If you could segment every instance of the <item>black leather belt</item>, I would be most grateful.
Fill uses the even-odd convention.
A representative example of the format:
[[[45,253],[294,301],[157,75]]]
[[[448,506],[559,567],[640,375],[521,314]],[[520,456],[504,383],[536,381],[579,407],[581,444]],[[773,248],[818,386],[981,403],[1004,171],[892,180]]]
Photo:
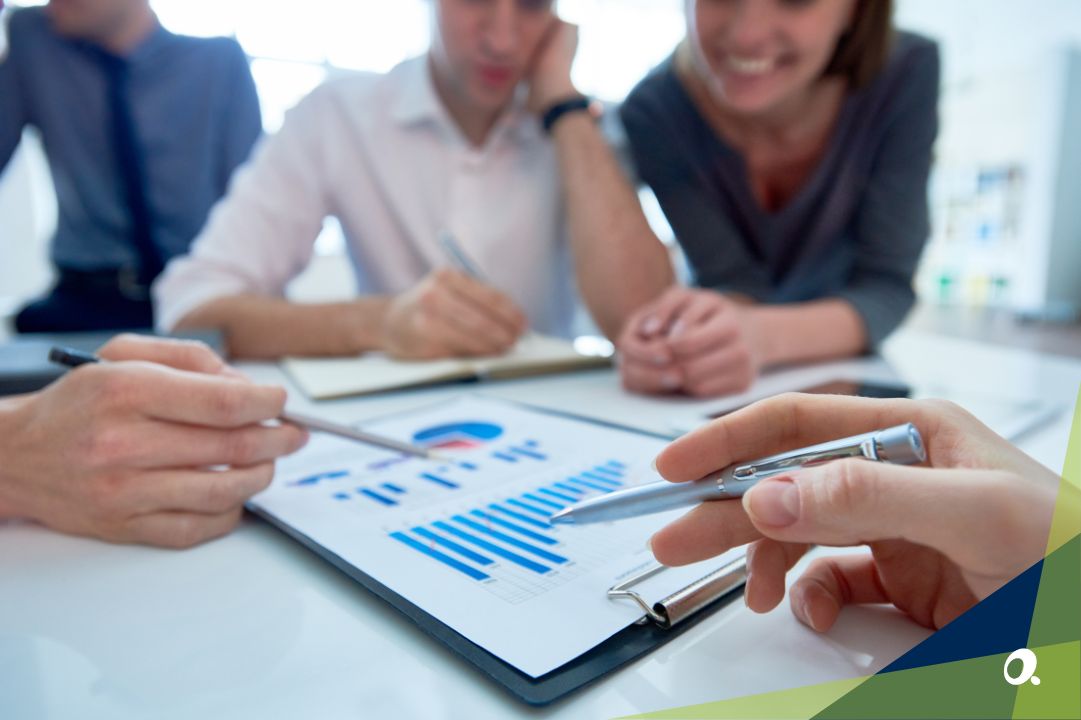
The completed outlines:
[[[106,294],[117,295],[132,301],[150,301],[150,286],[141,281],[137,270],[129,267],[88,271],[60,267],[58,271],[58,287],[74,292],[88,294]]]

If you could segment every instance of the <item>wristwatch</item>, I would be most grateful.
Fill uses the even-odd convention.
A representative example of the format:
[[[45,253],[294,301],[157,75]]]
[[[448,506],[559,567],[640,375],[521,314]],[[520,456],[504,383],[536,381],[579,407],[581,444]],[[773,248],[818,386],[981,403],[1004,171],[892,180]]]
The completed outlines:
[[[585,96],[576,96],[557,102],[548,108],[541,116],[541,122],[545,133],[551,135],[555,124],[567,114],[579,112],[586,112],[595,120],[599,120],[603,113],[603,106],[600,102]]]

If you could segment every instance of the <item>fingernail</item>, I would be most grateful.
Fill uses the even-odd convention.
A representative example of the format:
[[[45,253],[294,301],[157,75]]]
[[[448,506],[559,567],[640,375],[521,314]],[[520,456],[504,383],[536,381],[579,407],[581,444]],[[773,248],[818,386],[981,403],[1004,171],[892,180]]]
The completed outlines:
[[[752,520],[759,524],[775,527],[788,527],[799,519],[800,505],[799,492],[793,480],[787,476],[764,481],[750,491],[745,498],[744,505]]]
[[[653,551],[652,544],[652,537],[651,537],[646,540],[646,545],[647,551],[648,549],[650,553],[656,555]]]
[[[660,354],[652,356],[652,360],[655,365],[660,366],[664,366],[668,364],[668,358],[665,356]]]
[[[813,629],[817,630],[814,625],[813,620],[809,612],[809,604],[806,598],[803,598],[798,605],[799,609],[798,614],[800,620]]]
[[[658,331],[660,327],[660,321],[655,317],[648,317],[643,323],[642,328],[642,332],[648,335],[652,335]]]
[[[678,375],[670,374],[664,374],[661,379],[661,383],[662,387],[669,390],[673,390],[679,388],[681,384],[680,379]]]
[[[682,320],[677,320],[672,326],[668,334],[670,338],[674,338],[679,336],[684,332],[685,326]]]
[[[655,458],[651,461],[650,468],[653,472],[660,472],[658,471],[657,462],[657,458]]]

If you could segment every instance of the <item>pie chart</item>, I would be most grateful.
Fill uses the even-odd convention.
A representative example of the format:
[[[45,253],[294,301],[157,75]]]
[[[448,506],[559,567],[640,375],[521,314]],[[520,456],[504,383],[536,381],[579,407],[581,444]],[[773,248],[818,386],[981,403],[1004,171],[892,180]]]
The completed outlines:
[[[477,421],[465,421],[445,424],[426,428],[416,432],[413,436],[414,443],[427,447],[449,449],[470,449],[479,447],[497,438],[503,434],[503,427],[492,423]]]

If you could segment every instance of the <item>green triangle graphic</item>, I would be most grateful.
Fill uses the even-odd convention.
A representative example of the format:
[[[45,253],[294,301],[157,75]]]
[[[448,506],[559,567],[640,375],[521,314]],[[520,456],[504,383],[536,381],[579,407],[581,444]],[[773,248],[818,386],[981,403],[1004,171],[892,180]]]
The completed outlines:
[[[1037,655],[1036,677],[1040,678],[1039,686],[1029,683],[1019,686],[1013,714],[1013,718],[1081,718],[1081,392],[1079,392],[1051,532],[1030,628],[1029,646]]]
[[[1043,647],[1032,648],[1037,658],[1035,675],[1040,681],[1037,686],[1029,682],[1019,686],[1012,717],[1016,720],[1044,719],[1049,720],[1075,720],[1081,717],[1081,642],[1072,642]]]
[[[738,698],[700,705],[689,706],[634,716],[627,718],[657,720],[733,720],[806,720],[868,679],[863,677]]]
[[[816,716],[816,720],[842,720],[928,719],[979,718],[1009,720],[1012,715],[1017,688],[1005,681],[1002,672],[1008,653],[994,655],[880,674],[874,676]]]

